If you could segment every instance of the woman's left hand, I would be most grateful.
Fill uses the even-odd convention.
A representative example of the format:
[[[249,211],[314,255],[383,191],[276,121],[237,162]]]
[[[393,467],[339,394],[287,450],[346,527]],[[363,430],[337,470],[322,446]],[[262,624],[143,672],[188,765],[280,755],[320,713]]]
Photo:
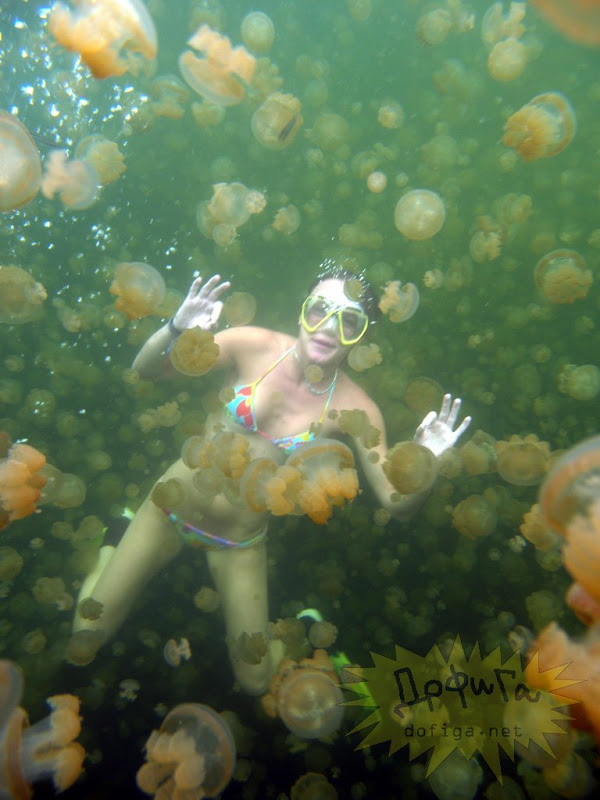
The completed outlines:
[[[466,416],[454,431],[453,429],[461,406],[461,399],[457,398],[452,402],[451,394],[445,394],[439,414],[433,411],[429,412],[417,429],[414,437],[414,441],[426,447],[433,452],[435,456],[439,456],[446,450],[453,446],[458,439],[466,430],[470,424],[471,416]]]

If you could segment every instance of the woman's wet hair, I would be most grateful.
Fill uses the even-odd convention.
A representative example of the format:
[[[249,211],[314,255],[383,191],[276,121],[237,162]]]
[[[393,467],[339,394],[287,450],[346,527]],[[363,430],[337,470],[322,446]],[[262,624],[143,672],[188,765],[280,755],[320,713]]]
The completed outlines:
[[[380,315],[378,304],[378,299],[371,285],[364,274],[355,272],[340,264],[333,259],[326,259],[320,264],[318,274],[309,287],[308,294],[312,294],[314,290],[322,281],[330,279],[340,279],[346,282],[352,282],[351,286],[353,287],[352,296],[348,295],[348,299],[360,303],[369,318],[370,322],[376,321]],[[358,289],[355,294],[354,287]]]

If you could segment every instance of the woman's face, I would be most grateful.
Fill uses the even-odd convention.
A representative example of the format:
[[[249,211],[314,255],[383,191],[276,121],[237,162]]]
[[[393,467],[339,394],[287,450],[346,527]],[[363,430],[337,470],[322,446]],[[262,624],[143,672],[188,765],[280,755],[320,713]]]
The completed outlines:
[[[340,364],[348,354],[352,345],[343,343],[342,339],[352,340],[362,328],[363,313],[361,305],[348,298],[344,291],[344,280],[335,278],[322,280],[311,292],[311,297],[323,298],[324,303],[317,303],[313,313],[305,305],[305,322],[315,330],[310,331],[305,328],[301,320],[299,336],[299,344],[310,362],[323,366]],[[337,312],[327,317],[328,308],[348,309],[348,315],[342,314],[341,322]],[[343,327],[340,332],[340,323]]]

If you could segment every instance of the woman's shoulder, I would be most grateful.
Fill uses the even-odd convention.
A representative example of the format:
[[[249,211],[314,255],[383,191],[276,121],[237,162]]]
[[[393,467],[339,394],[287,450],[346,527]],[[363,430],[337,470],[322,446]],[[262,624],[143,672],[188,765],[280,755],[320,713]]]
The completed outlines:
[[[373,416],[379,416],[381,413],[377,404],[364,389],[360,386],[345,372],[340,372],[338,383],[338,390],[334,396],[335,406],[340,410],[349,410],[358,409],[364,411],[370,419]]]
[[[285,349],[293,344],[294,338],[284,333],[256,326],[237,326],[222,330],[216,334],[215,340],[219,346],[229,351],[231,355],[238,353],[245,353],[260,349],[260,351]]]

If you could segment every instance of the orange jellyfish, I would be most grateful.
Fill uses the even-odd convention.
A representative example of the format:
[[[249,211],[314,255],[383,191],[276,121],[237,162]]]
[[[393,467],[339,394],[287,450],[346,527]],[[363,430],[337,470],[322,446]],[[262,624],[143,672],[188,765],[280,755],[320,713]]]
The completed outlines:
[[[13,266],[0,266],[0,323],[19,324],[27,322],[36,317],[41,309],[41,305],[47,297],[46,289],[27,272],[19,267]]]
[[[193,90],[213,103],[223,106],[231,106],[239,104],[245,95],[245,91],[253,76],[256,64],[254,57],[241,46],[233,48],[228,38],[204,24],[196,32],[186,43],[204,56],[200,58],[190,50],[184,51],[179,58],[179,67],[184,79]]]
[[[141,318],[150,314],[158,308],[165,298],[166,290],[163,278],[155,268],[143,262],[123,262],[117,265],[114,279],[109,289],[110,293],[117,296],[115,304],[116,309],[123,312],[131,319]]]
[[[236,761],[235,745],[229,728],[222,716],[209,707],[198,703],[184,703],[175,707],[167,714],[158,731],[153,731],[146,743],[146,763],[138,770],[136,778],[138,787],[147,794],[162,798],[196,798],[215,797],[223,791],[231,779]]]
[[[48,22],[49,31],[59,43],[69,51],[78,52],[96,78],[103,78],[120,75],[128,71],[137,74],[147,61],[153,61],[157,54],[157,37],[154,23],[142,0],[74,0],[77,9],[73,11],[59,1],[52,8]]]
[[[44,165],[44,173],[41,184],[41,190],[45,197],[52,199],[57,192],[61,200],[66,207],[76,210],[88,209],[98,198],[100,180],[95,168],[90,162],[76,159],[68,161],[66,150],[54,150],[48,155]]]
[[[354,499],[358,491],[358,480],[354,465],[354,458],[351,450],[340,441],[326,439],[320,439],[299,446],[287,459],[285,466],[299,472],[302,479],[302,484],[297,497],[297,503],[302,512],[306,514],[317,524],[325,524],[332,514],[334,506],[341,506],[345,501]]]
[[[169,354],[171,362],[176,369],[183,374],[191,376],[199,376],[205,374],[216,364],[219,354],[219,347],[214,340],[213,332],[202,330],[199,326],[184,331],[174,342]]]
[[[533,434],[529,434],[523,438],[515,435],[510,437],[508,441],[496,441],[497,461],[497,469],[502,478],[511,484],[526,486],[540,484],[548,468],[550,456],[550,449],[548,443],[540,440]]]
[[[387,282],[384,289],[384,293],[379,302],[379,308],[383,314],[387,314],[391,322],[397,323],[409,320],[416,312],[418,308],[420,299],[418,290],[414,283],[409,283],[403,284],[399,280]]]
[[[576,514],[586,511],[591,499],[595,497],[597,477],[600,467],[600,435],[584,441],[564,454],[556,463],[546,478],[540,492],[540,507],[543,519],[546,525],[561,535],[565,536],[568,524]]]
[[[576,133],[576,120],[575,113],[568,99],[560,93],[550,92],[536,96],[508,119],[502,140],[505,145],[514,149],[525,162],[555,156],[569,145]]]
[[[0,796],[17,800],[32,797],[32,783],[51,778],[57,792],[62,792],[73,784],[81,773],[85,752],[82,746],[73,740],[80,734],[79,699],[71,694],[56,695],[46,699],[51,711],[47,717],[30,726],[26,710],[19,706],[23,690],[23,679],[17,666],[12,661],[0,660],[0,740],[2,749],[0,753]]]
[[[286,148],[291,144],[303,122],[301,114],[301,102],[293,95],[288,93],[274,92],[267,97],[262,104],[254,113],[251,120],[251,129],[256,140],[261,144],[270,149],[279,150]]]
[[[394,222],[396,229],[407,238],[413,240],[425,240],[431,238],[439,232],[445,222],[445,207],[441,198],[433,191],[422,189],[409,191],[401,198],[396,205],[394,212]]]
[[[30,445],[22,444],[16,444],[9,448],[7,457],[0,459],[0,528],[4,527],[10,522],[27,516],[34,513],[41,496],[41,490],[46,482],[46,478],[40,472],[46,461],[45,456]]]
[[[593,281],[592,272],[588,269],[582,256],[574,250],[560,249],[549,252],[538,261],[534,271],[534,278],[537,285],[548,300],[556,304],[568,304],[585,297]]]
[[[437,475],[437,461],[435,455],[427,448],[420,444],[411,441],[399,442],[388,451],[386,459],[383,464],[383,470],[396,491],[402,494],[411,494],[428,490],[433,484]]]
[[[165,116],[171,118],[182,118],[185,112],[185,106],[189,99],[190,93],[178,76],[168,74],[156,76],[151,85],[152,109],[153,113],[157,116]]]
[[[249,293],[241,292],[235,292],[229,294],[224,302],[223,311],[225,319],[228,325],[233,326],[238,326],[250,324],[256,315],[257,303],[255,297]]]
[[[25,126],[13,115],[0,109],[0,212],[5,212],[17,209],[29,203],[39,191],[41,179],[41,165],[39,153],[34,141]]]
[[[600,2],[596,0],[531,0],[532,4],[547,18],[549,22],[569,39],[581,44],[592,46],[600,46]]]
[[[304,659],[298,663],[289,659],[283,659],[280,663],[278,671],[269,684],[269,691],[262,699],[263,708],[268,715],[274,718],[279,717],[290,731],[299,738],[306,739],[320,738],[331,734],[338,730],[342,722],[344,713],[343,698],[331,660],[325,650],[315,650],[312,658]]]
[[[125,170],[124,158],[116,143],[109,140],[99,134],[93,134],[85,137],[78,144],[74,152],[75,159],[89,163],[96,171],[100,185],[104,185],[115,182]]]

